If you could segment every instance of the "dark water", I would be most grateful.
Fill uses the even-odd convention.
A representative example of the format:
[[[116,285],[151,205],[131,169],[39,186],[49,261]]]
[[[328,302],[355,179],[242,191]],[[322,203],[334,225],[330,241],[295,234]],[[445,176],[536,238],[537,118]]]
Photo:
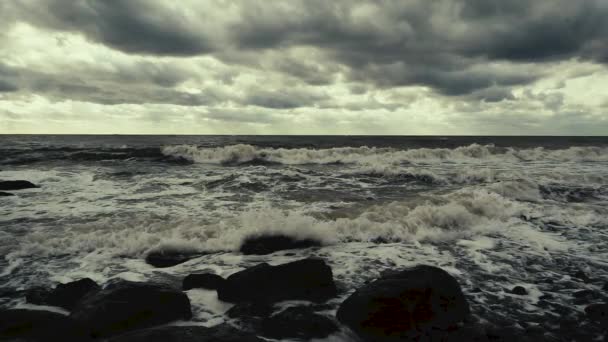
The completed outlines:
[[[475,316],[497,324],[538,325],[559,335],[559,320],[580,317],[586,304],[606,299],[602,287],[608,280],[608,137],[483,137],[259,136],[0,136],[0,180],[28,179],[42,188],[15,192],[17,196],[0,199],[0,287],[16,291],[34,285],[68,281],[87,276],[101,283],[117,278],[136,280],[173,280],[206,268],[224,276],[260,262],[281,263],[312,255],[324,257],[332,267],[339,286],[348,292],[386,270],[422,263],[441,266],[457,277],[471,302]],[[244,256],[235,251],[247,236],[271,232],[322,241],[323,247],[290,254],[280,252],[264,257]],[[187,292],[195,308],[195,320],[211,326],[222,321],[228,305],[217,301],[215,294],[201,289]],[[142,261],[146,252],[160,249],[218,252],[168,269],[154,269]],[[0,303],[5,306],[24,306],[23,298],[4,298]],[[515,285],[525,286],[529,294],[519,297],[508,292]],[[573,276],[580,270],[592,276],[589,284]],[[590,298],[577,298],[576,291],[591,290]],[[341,298],[329,304],[337,306]]]

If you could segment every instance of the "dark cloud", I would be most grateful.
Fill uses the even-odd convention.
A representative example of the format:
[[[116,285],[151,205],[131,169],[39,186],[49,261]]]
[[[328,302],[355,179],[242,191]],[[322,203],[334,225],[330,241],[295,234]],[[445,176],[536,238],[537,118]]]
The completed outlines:
[[[205,36],[198,32],[194,21],[190,20],[188,14],[189,9],[179,6],[169,6],[157,1],[135,0],[49,0],[41,1],[23,0],[14,3],[15,10],[21,18],[35,25],[56,30],[79,32],[94,41],[128,53],[163,55],[188,56],[204,53],[210,51],[211,47]],[[204,16],[195,20],[205,20]]]
[[[157,62],[144,61],[127,65],[113,64],[114,72],[88,71],[86,76],[73,70],[60,74],[22,70],[20,76],[9,76],[0,82],[0,91],[34,91],[59,99],[64,98],[107,104],[132,103],[164,103],[194,106],[225,103],[274,109],[288,109],[320,106],[328,109],[337,106],[328,96],[302,87],[330,85],[334,83],[351,84],[352,94],[363,95],[371,91],[410,86],[422,86],[444,96],[475,102],[498,103],[515,101],[512,87],[527,85],[547,76],[547,65],[556,61],[579,60],[608,64],[608,2],[604,0],[563,0],[541,1],[517,0],[390,0],[374,1],[352,0],[295,0],[281,3],[271,2],[224,0],[201,2],[190,1],[178,2],[154,0],[18,0],[0,3],[0,21],[5,24],[23,21],[40,28],[81,34],[89,40],[129,54],[157,56]],[[196,77],[212,78],[213,71],[197,77],[184,65],[162,62],[166,56],[190,57],[210,55],[232,68],[220,81],[244,96],[228,94],[206,87],[196,94],[176,90],[177,86]],[[236,89],[241,69],[245,74],[279,75],[277,82],[262,89]],[[357,110],[383,108],[395,110],[399,105],[370,99],[369,103],[351,103],[344,109]],[[527,99],[540,102],[558,109],[564,100],[554,97]],[[217,17],[232,17],[228,19],[217,21]]]

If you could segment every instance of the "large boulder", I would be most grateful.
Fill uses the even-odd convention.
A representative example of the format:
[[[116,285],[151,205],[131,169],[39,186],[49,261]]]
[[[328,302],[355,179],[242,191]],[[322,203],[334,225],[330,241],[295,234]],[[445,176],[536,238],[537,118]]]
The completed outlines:
[[[225,283],[218,290],[218,296],[220,300],[234,303],[243,302],[261,302],[272,303],[287,300],[305,300],[317,302],[324,301],[335,296],[337,292],[331,268],[321,259],[309,258],[276,266],[272,266],[263,263],[233,274],[227,278]]]
[[[264,320],[261,325],[261,335],[265,337],[282,340],[283,339],[297,339],[307,341],[314,339],[324,338],[338,331],[338,327],[336,323],[329,318],[325,316],[315,313],[313,309],[309,307],[291,307]]]
[[[259,236],[252,236],[245,239],[240,248],[240,252],[247,255],[263,255],[282,250],[308,248],[322,245],[319,241],[312,239],[299,239],[282,235],[263,235]]]
[[[12,309],[10,310],[0,310],[0,340],[23,341],[86,341],[88,339],[84,333],[75,322],[65,315],[48,311],[36,310]]]
[[[88,294],[100,290],[100,286],[88,277],[77,281],[57,285],[56,288],[50,291],[39,288],[31,289],[26,295],[26,299],[28,303],[40,305],[47,305],[61,307],[67,310],[72,310],[80,300]]]
[[[240,331],[226,324],[220,325],[209,328],[200,326],[167,326],[130,332],[122,335],[111,338],[108,342],[147,342],[151,341],[174,342],[260,342],[264,341],[254,335]]]
[[[182,288],[185,291],[195,288],[201,288],[211,290],[216,290],[224,284],[225,279],[218,275],[210,273],[206,273],[202,274],[191,274],[185,277],[183,281]]]
[[[185,262],[203,255],[204,254],[198,253],[187,253],[176,251],[152,251],[146,255],[145,262],[153,266],[158,268],[162,268],[171,267]]]
[[[19,190],[33,188],[37,188],[39,187],[29,181],[21,180],[16,180],[14,181],[0,181],[0,190]]]
[[[129,282],[123,282],[115,283],[98,292],[86,296],[72,311],[71,317],[85,326],[93,337],[102,337],[119,334],[131,330],[145,328],[178,320],[189,320],[192,316],[190,302],[187,296],[180,291],[175,290],[164,285]]]
[[[338,320],[349,327],[356,333],[366,340],[380,341],[407,340],[427,340],[436,331],[442,331],[454,326],[469,315],[469,306],[457,281],[445,271],[437,267],[420,265],[400,272],[385,276],[366,285],[356,291],[342,303],[337,312]]]

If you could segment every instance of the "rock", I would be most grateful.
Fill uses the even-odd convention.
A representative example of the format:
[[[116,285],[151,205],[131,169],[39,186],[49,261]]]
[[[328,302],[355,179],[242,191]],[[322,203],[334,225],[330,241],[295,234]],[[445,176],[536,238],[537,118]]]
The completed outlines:
[[[32,183],[28,181],[22,180],[17,180],[15,181],[0,181],[0,190],[19,190],[33,188],[38,188],[38,186],[37,186]]]
[[[456,279],[443,270],[432,266],[421,265],[393,274],[387,275],[358,289],[341,304],[337,312],[337,319],[351,329],[365,340],[376,341],[385,341],[427,338],[427,334],[433,330],[444,330],[464,320],[469,314],[469,305]]]
[[[4,197],[15,196],[14,194],[5,192],[0,192],[0,197]]]
[[[586,289],[582,290],[580,290],[573,293],[573,297],[578,298],[594,297],[594,292],[590,290]]]
[[[75,305],[88,293],[100,290],[100,286],[92,280],[87,278],[64,284],[59,284],[54,290],[50,291],[40,288],[36,288],[27,292],[26,301],[29,303],[40,305],[47,305],[61,307],[67,310],[72,310]]]
[[[148,254],[145,259],[146,263],[147,263],[155,267],[162,268],[171,267],[185,262],[203,255],[199,253],[187,253],[171,251],[153,251]]]
[[[240,248],[240,250],[243,254],[250,255],[254,254],[257,255],[263,255],[272,253],[280,250],[299,249],[320,246],[321,244],[319,241],[311,239],[297,239],[282,235],[263,235],[259,236],[249,237],[245,239]]]
[[[592,281],[583,270],[578,270],[577,272],[573,274],[573,278],[574,277],[581,280],[585,283],[589,283]]]
[[[260,302],[243,302],[235,305],[230,309],[226,313],[227,316],[231,318],[245,319],[254,318],[265,318],[271,315],[273,311],[273,306],[269,304]]]
[[[216,290],[225,283],[225,279],[218,275],[209,273],[203,274],[191,274],[185,277],[183,281],[182,289],[185,291],[195,288],[200,288],[212,290]]]
[[[220,325],[209,328],[200,326],[167,326],[149,329],[135,331],[111,338],[107,342],[147,342],[151,341],[174,342],[261,342],[264,341],[251,334],[240,331],[226,324]]]
[[[104,337],[121,333],[131,330],[145,328],[178,320],[189,320],[192,316],[189,299],[184,293],[159,284],[136,283],[123,281],[123,282],[113,284],[100,291],[87,296],[72,310],[71,317],[85,326],[93,337]]]
[[[218,290],[218,298],[223,301],[236,303],[241,302],[251,302],[256,301],[270,303],[286,300],[304,300],[320,302],[336,296],[337,290],[333,280],[332,269],[321,259],[310,258],[275,266],[263,263],[233,274],[227,278],[225,283]]]
[[[309,307],[291,307],[264,320],[261,326],[261,336],[277,339],[298,339],[306,341],[317,338],[324,338],[338,331],[338,326],[330,318],[316,313]]]
[[[0,340],[23,341],[84,341],[88,340],[82,329],[71,319],[67,316],[61,314],[48,311],[36,310],[13,309],[9,310],[0,310]]]
[[[523,296],[528,294],[528,292],[524,287],[520,286],[515,286],[511,291],[512,294]]]
[[[593,321],[603,324],[608,325],[608,303],[604,303],[602,304],[591,304],[585,308],[585,312],[588,318]]]

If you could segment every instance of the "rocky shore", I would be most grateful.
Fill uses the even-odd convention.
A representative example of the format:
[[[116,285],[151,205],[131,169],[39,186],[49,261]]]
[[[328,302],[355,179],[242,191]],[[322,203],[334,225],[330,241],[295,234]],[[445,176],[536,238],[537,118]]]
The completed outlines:
[[[428,265],[420,265],[387,273],[357,289],[339,289],[334,282],[332,270],[321,258],[308,258],[275,266],[264,263],[236,272],[225,279],[213,273],[198,273],[185,276],[181,290],[164,284],[116,281],[101,285],[87,278],[49,288],[32,288],[23,293],[28,303],[63,308],[68,314],[40,310],[10,309],[0,311],[0,339],[24,341],[244,341],[292,340],[303,341],[339,336],[339,340],[368,341],[568,341],[592,340],[604,335],[608,323],[608,303],[589,303],[578,322],[558,317],[547,317],[545,322],[524,322],[520,325],[502,326],[472,315],[468,301],[456,279],[443,269]],[[225,313],[226,322],[213,327],[203,327],[188,323],[192,316],[189,298],[184,291],[194,288],[216,290],[219,300],[235,304]],[[298,305],[285,308],[276,304],[285,301],[297,301]],[[346,297],[336,308],[326,303],[340,297]],[[524,295],[522,289],[514,288],[511,294]]]

